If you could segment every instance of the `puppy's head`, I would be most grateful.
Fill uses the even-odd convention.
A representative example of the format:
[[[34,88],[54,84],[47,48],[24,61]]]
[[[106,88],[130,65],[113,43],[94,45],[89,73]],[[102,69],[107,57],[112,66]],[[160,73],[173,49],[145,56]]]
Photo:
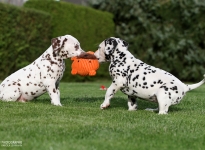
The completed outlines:
[[[70,35],[67,35],[58,37],[52,39],[51,42],[53,50],[53,55],[54,57],[59,56],[63,59],[65,59],[77,56],[81,54],[83,52],[85,52],[81,49],[79,41],[77,39]]]
[[[126,47],[128,47],[128,43],[125,41],[118,38],[112,37],[109,38],[105,40],[99,45],[98,49],[94,54],[97,58],[99,62],[104,62],[111,61],[111,58],[115,55],[113,55],[115,51],[118,47],[119,46],[128,48]]]

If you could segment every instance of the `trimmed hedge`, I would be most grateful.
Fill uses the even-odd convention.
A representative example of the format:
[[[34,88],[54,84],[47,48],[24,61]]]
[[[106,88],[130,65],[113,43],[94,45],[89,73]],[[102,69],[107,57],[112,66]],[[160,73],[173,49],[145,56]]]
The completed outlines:
[[[0,16],[1,20],[0,27],[0,79],[4,80],[3,79],[15,71],[27,65],[33,61],[38,57],[48,48],[50,44],[51,34],[51,16],[47,13],[39,11],[29,9],[25,8],[21,8],[6,4],[0,3]]]
[[[87,51],[95,51],[100,43],[105,39],[111,36],[114,36],[114,28],[113,15],[107,12],[98,11],[89,7],[82,6],[69,3],[65,2],[47,1],[29,0],[23,6],[29,8],[33,8],[45,11],[51,14],[53,19],[52,24],[53,29],[52,32],[52,37],[55,37],[67,34],[69,34],[77,38],[81,44],[81,48]],[[97,71],[97,75],[94,77],[89,77],[71,76],[71,61],[66,59],[66,69],[62,81],[70,81],[72,77],[72,81],[80,81],[91,80],[99,78],[109,78],[108,68],[108,64],[104,65],[101,65],[99,70]]]
[[[161,68],[170,72],[182,80],[191,81],[198,81],[202,79],[205,72],[205,37],[204,39],[205,31],[205,1],[187,0],[125,0],[127,1],[119,0],[90,0],[90,5],[94,8],[113,13],[116,26],[116,36],[117,36],[129,42],[129,50],[136,56],[143,61],[151,65]]]

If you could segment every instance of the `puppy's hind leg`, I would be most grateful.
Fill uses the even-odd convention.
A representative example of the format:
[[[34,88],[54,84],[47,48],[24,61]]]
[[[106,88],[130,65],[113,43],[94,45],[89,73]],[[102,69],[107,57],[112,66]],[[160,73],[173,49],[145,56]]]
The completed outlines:
[[[23,97],[22,94],[21,94],[19,98],[15,101],[24,103],[28,101],[28,100]]]
[[[158,112],[160,110],[157,108],[146,108],[145,110],[153,112]],[[156,95],[154,94],[151,98],[150,96],[150,100],[153,102],[157,102],[156,103],[158,102]]]
[[[168,114],[168,110],[170,105],[171,105],[171,94],[164,94],[167,93],[163,90],[165,89],[162,89],[158,91],[157,95],[159,110],[159,114]]]
[[[137,110],[137,105],[136,98],[131,96],[128,96],[128,110],[130,111]]]
[[[1,86],[0,91],[0,100],[7,101],[16,101],[21,95],[21,93],[18,86],[14,85],[13,86],[9,86],[2,88]]]

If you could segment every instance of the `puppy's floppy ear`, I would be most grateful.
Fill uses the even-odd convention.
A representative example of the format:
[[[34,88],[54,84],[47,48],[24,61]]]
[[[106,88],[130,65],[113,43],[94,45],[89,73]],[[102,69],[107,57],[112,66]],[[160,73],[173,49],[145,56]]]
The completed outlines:
[[[107,61],[108,59],[108,62],[111,58],[111,57],[115,50],[118,44],[117,39],[115,38],[111,38],[113,37],[106,39],[105,42],[105,57]]]
[[[68,39],[63,36],[59,37],[57,37],[52,39],[51,42],[53,50],[53,54],[54,56],[58,55],[60,51],[64,46],[65,43]]]
[[[118,44],[117,40],[114,38],[109,38],[105,40],[105,47],[106,51],[110,53],[110,54],[113,53]]]
[[[122,41],[124,45],[124,46],[128,48],[129,44],[129,43],[123,40]]]

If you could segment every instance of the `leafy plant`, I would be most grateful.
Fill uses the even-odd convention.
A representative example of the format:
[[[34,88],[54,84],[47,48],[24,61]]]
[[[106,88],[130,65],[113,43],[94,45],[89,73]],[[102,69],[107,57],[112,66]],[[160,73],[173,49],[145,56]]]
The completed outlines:
[[[205,12],[205,2],[201,1],[189,0],[191,1],[183,0],[128,0],[124,1],[118,0],[90,0],[90,6],[97,9],[113,13],[116,26],[116,36],[121,38],[129,42],[129,49],[136,57],[149,64],[169,71],[182,80],[190,81],[199,80],[205,72],[203,65],[205,62],[205,42],[204,38],[205,32],[205,18],[203,17]]]
[[[35,10],[25,8],[21,8],[6,4],[0,3],[0,19],[1,17],[0,29],[0,79],[3,79],[15,71],[27,65],[33,61],[42,54],[44,50],[48,48],[50,44],[51,34],[51,16],[47,13]]]
[[[0,77],[2,80],[9,75],[19,69],[31,63],[43,53],[51,44],[50,42],[52,38],[68,34],[72,35],[77,38],[80,42],[82,48],[86,51],[95,51],[100,43],[100,42],[109,37],[114,35],[114,23],[112,19],[113,17],[111,13],[98,11],[89,7],[74,5],[74,4],[56,1],[46,1],[30,0],[25,4],[24,8],[21,8],[6,4],[0,3],[0,15],[1,19],[0,30],[0,64],[1,68]],[[70,72],[71,72],[71,61],[66,59],[66,71],[63,78],[64,81],[70,81],[72,77],[72,81],[81,81],[94,80],[98,78],[106,78],[110,76],[107,70],[108,65],[101,65],[95,77],[88,77],[72,76]]]

